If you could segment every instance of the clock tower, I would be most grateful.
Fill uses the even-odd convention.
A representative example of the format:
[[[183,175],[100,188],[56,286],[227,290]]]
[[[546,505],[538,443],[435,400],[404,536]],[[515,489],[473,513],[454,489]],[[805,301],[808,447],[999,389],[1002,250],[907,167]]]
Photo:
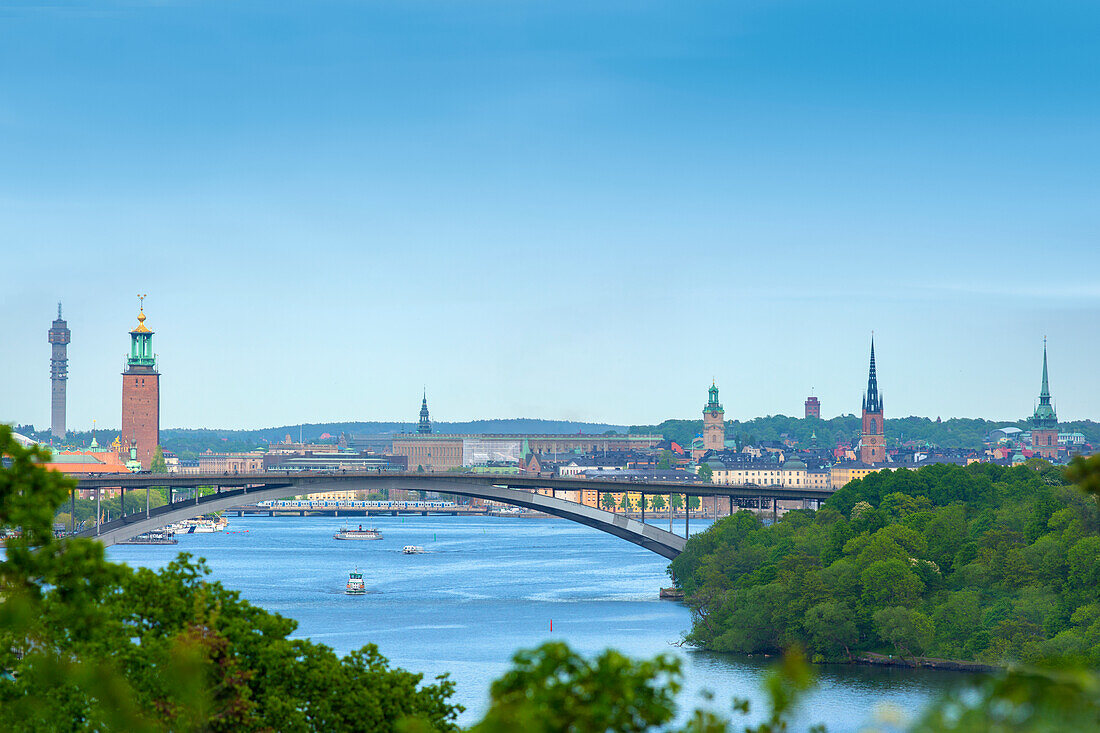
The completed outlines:
[[[709,399],[703,411],[703,452],[710,450],[720,451],[725,448],[724,410],[718,399],[719,391],[714,381],[709,389]]]

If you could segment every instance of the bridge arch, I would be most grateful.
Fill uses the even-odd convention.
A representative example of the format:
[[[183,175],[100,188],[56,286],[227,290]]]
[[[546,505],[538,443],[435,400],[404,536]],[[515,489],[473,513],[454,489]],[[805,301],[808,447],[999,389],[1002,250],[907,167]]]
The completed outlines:
[[[686,543],[685,538],[654,526],[605,510],[528,491],[502,486],[436,478],[428,482],[415,478],[370,477],[357,482],[353,477],[335,476],[306,480],[284,480],[276,484],[229,490],[152,509],[147,516],[144,512],[128,515],[102,524],[97,535],[95,528],[81,532],[80,536],[95,538],[109,546],[138,535],[199,514],[224,510],[244,503],[281,499],[300,494],[342,491],[390,489],[420,491],[432,491],[495,501],[542,512],[596,529],[626,540],[669,559],[673,559],[681,553]],[[124,482],[128,489],[138,489],[168,483],[149,478],[139,482],[128,478]],[[624,485],[617,490],[634,490]]]

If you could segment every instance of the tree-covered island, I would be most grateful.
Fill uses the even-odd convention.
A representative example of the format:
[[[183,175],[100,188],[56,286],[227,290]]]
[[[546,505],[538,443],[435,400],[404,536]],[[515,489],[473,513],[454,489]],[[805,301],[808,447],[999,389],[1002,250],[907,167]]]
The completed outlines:
[[[693,627],[686,641],[712,651],[777,653],[800,644],[817,660],[852,660],[871,652],[912,657],[923,656],[998,664],[1074,663],[1094,667],[1100,662],[1100,543],[1097,502],[1066,480],[1065,469],[1037,460],[1011,469],[983,463],[966,466],[934,465],[915,471],[878,472],[852,482],[834,494],[819,511],[792,511],[771,527],[749,512],[740,512],[692,538],[670,569],[693,611]]]

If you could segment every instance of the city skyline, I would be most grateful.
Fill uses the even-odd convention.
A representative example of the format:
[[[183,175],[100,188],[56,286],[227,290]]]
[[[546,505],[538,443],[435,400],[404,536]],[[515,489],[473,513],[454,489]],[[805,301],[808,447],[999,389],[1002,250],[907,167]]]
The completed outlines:
[[[539,5],[371,3],[105,4],[97,10],[28,4],[3,11],[10,32],[0,51],[5,108],[0,118],[0,238],[15,264],[2,300],[7,331],[0,420],[49,424],[46,327],[61,298],[70,330],[67,423],[72,429],[116,422],[127,333],[136,313],[134,293],[146,292],[161,367],[163,427],[250,427],[343,420],[414,420],[423,384],[439,421],[524,416],[640,424],[696,415],[712,376],[717,377],[728,418],[800,413],[807,394],[820,398],[824,416],[859,413],[867,339],[874,330],[893,416],[1024,418],[1034,410],[1041,339],[1050,336],[1050,383],[1062,420],[1100,417],[1093,365],[1100,359],[1098,162],[1100,79],[1086,73],[1100,24],[1100,9],[1077,3],[999,6],[994,24],[986,8],[939,3],[899,6],[863,1],[816,6],[808,3]]]
[[[457,422],[484,419],[530,418],[535,419],[560,419],[628,425],[633,424],[656,424],[665,419],[693,419],[674,414],[653,420],[648,423],[635,421],[627,422],[605,419],[558,418],[553,415],[481,415],[470,417],[445,420],[441,422]],[[417,421],[400,417],[390,418],[379,416],[360,417],[350,419],[320,419],[291,422],[272,423],[272,425],[291,425],[307,423],[348,422],[408,422],[415,425]],[[1047,392],[1048,371],[1047,362],[1048,341],[1044,337],[1042,349],[1042,366],[1041,391],[1035,399],[1034,404],[1038,405],[1044,397],[1057,408],[1057,398]],[[873,388],[877,390],[875,378],[874,334],[871,334],[870,380],[863,394],[862,408],[866,417],[868,396]],[[418,415],[421,432],[431,432],[431,424],[437,420],[428,420],[427,389],[425,385],[421,390],[421,405]],[[146,295],[142,294],[137,296],[140,301],[137,318],[138,326],[128,334],[133,338],[133,334],[142,331],[148,332],[144,324],[146,317],[143,304]],[[753,415],[732,415],[729,419],[743,421],[766,415],[779,415],[798,416],[797,410],[791,412],[775,411]],[[270,425],[179,425],[173,427],[214,427],[230,429],[254,429],[272,426]],[[708,403],[705,411],[713,408],[719,388],[717,377],[712,377]],[[1013,421],[1027,420],[1027,416],[1018,418],[1001,418],[984,415],[936,415],[935,417],[976,417],[994,420]],[[131,356],[123,358],[127,364],[125,375],[132,369],[133,353],[133,345],[131,345]],[[916,413],[890,415],[890,417],[906,417],[914,415],[921,417],[933,417]],[[857,415],[855,410],[846,411],[841,409],[835,415]],[[13,423],[34,422],[10,418],[7,422]],[[106,429],[111,430],[110,421],[99,420],[101,424],[107,425]],[[51,341],[58,321],[55,321],[50,332]],[[835,414],[826,411],[823,419],[828,419]],[[1064,418],[1062,422],[1090,418]],[[160,357],[154,348],[149,357]],[[78,426],[73,430],[82,431],[86,427]],[[50,406],[56,409],[57,404],[55,399]],[[51,368],[51,377],[55,372]],[[879,399],[875,391],[875,400]],[[881,405],[877,409],[881,414]],[[59,312],[62,304],[58,303]],[[127,400],[124,394],[123,401]]]

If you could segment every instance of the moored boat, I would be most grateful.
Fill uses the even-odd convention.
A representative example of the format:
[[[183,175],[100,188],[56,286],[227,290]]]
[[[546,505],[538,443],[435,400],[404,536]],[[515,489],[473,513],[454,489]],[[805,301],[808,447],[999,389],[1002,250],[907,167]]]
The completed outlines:
[[[174,534],[169,528],[158,529],[140,534],[127,540],[119,542],[116,544],[129,545],[155,545],[178,544],[178,540],[175,539]]]
[[[357,569],[349,574],[349,578],[347,582],[345,593],[349,595],[361,595],[365,594],[365,585],[362,573]]]
[[[332,538],[339,540],[379,540],[383,539],[382,534],[376,529],[372,528],[364,529],[362,525],[359,525],[358,529],[350,529],[346,527],[341,528]]]
[[[188,534],[213,533],[225,530],[230,522],[224,517],[219,516],[214,518],[205,518],[181,520],[167,527],[176,534]]]

